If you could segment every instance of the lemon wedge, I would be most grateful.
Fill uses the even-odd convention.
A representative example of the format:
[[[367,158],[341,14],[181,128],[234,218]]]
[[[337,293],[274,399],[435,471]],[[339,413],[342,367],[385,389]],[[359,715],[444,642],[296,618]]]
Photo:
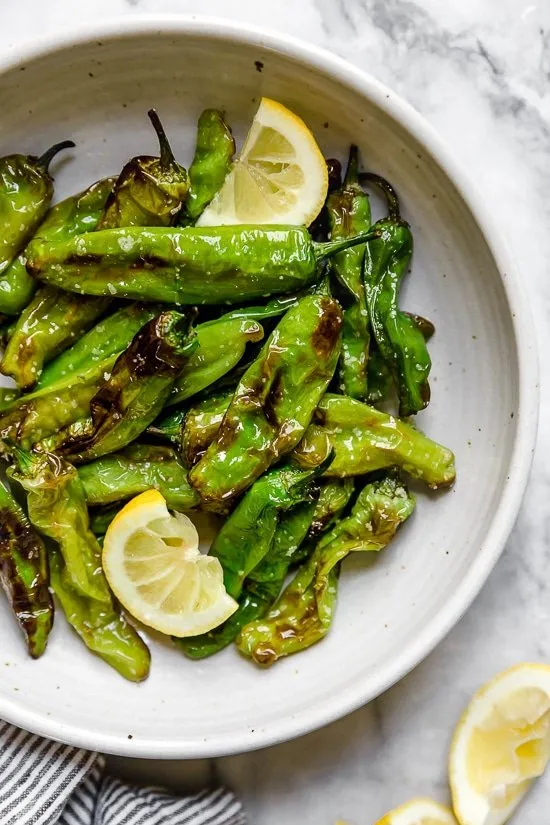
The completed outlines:
[[[102,560],[105,574],[114,594],[130,614],[147,626],[166,634],[178,637],[196,635],[209,631],[224,622],[238,607],[238,603],[227,594],[223,582],[223,571],[218,559],[202,554],[199,549],[199,539],[195,526],[185,514],[170,514],[163,496],[157,490],[148,490],[129,501],[111,522],[104,539]]]
[[[328,178],[326,162],[311,132],[300,117],[281,104],[268,98],[262,98],[241,152],[219,192],[197,221],[197,226],[211,226],[227,224],[276,224],[309,225],[319,213],[327,196]]]
[[[503,672],[479,690],[474,696],[455,730],[450,751],[449,774],[455,813],[461,825],[501,825],[507,821],[517,807],[535,779],[543,773],[550,757],[550,665],[524,663]]]
[[[417,797],[389,812],[376,823],[376,825],[456,825],[456,821],[450,809],[442,805],[427,797]]]

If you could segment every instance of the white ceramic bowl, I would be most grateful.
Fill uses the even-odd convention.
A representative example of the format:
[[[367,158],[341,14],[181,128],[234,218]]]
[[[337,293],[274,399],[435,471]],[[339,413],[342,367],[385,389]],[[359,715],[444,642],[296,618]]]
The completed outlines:
[[[155,139],[145,114],[150,106],[157,106],[179,157],[190,161],[197,117],[203,106],[223,106],[238,138],[243,136],[261,95],[277,98],[305,117],[327,155],[345,156],[350,141],[358,142],[364,162],[394,182],[414,231],[416,248],[413,272],[404,291],[407,308],[428,315],[438,328],[430,348],[433,356],[432,403],[418,422],[428,434],[450,446],[457,456],[458,482],[452,491],[435,496],[421,495],[415,516],[373,566],[355,558],[343,571],[336,622],[326,641],[263,672],[228,650],[205,662],[190,662],[169,646],[152,640],[153,663],[150,679],[139,687],[125,682],[102,662],[88,653],[58,614],[47,654],[37,663],[29,661],[6,605],[1,601],[0,717],[36,732],[88,748],[142,757],[202,757],[248,750],[293,737],[340,717],[391,686],[433,649],[471,603],[498,558],[515,519],[528,474],[535,435],[538,400],[533,334],[513,263],[485,208],[442,142],[413,109],[377,81],[330,54],[285,37],[214,20],[180,17],[118,22],[57,37],[0,66],[1,133],[0,152],[25,151],[37,153],[60,138],[73,137],[79,149],[56,168],[57,193],[61,197],[119,169],[131,155],[156,151]]]

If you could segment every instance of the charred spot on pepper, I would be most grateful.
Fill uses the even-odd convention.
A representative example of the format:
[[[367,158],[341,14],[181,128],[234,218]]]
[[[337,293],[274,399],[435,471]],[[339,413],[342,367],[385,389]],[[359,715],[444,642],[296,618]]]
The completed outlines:
[[[97,254],[91,253],[86,253],[84,254],[73,254],[68,257],[66,263],[69,265],[93,265],[100,264],[103,260],[103,256]]]
[[[283,397],[283,386],[281,370],[279,368],[275,373],[268,391],[263,402],[263,407],[266,419],[274,429],[279,429],[280,425],[277,412],[277,408]]]
[[[338,342],[342,326],[342,312],[337,302],[332,299],[323,297],[320,301],[321,316],[318,324],[312,335],[312,345],[314,350],[319,357],[324,360],[330,356]]]

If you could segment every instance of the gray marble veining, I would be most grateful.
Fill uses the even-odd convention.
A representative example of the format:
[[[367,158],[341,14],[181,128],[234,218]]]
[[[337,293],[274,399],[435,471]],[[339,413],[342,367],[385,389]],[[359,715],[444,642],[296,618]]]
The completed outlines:
[[[550,347],[550,198],[550,6],[543,0],[464,0],[460,3],[425,0],[236,0],[96,0],[91,5],[62,0],[4,0],[0,8],[0,50],[14,50],[28,38],[99,16],[160,12],[191,12],[218,15],[281,29],[331,49],[380,78],[416,106],[440,132],[467,169],[499,221],[518,260],[531,298],[536,331],[542,353]],[[192,787],[219,777],[243,793],[253,824],[275,825],[281,822],[327,825],[342,817],[355,825],[369,825],[387,809],[415,794],[429,794],[446,801],[446,756],[451,730],[468,697],[480,683],[505,666],[521,660],[550,658],[550,473],[547,460],[550,449],[550,376],[543,358],[540,433],[532,477],[520,518],[501,560],[473,607],[431,656],[398,685],[376,701],[339,722],[299,740],[253,754],[206,762],[157,764],[113,759],[117,771],[146,780],[167,781],[177,787]],[[547,775],[528,798],[515,821],[520,825],[548,825],[550,801],[550,779]]]

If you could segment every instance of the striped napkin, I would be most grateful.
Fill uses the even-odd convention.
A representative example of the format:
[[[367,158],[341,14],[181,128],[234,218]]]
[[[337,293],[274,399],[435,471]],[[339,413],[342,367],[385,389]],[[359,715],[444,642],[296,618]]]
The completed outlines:
[[[41,738],[0,721],[0,825],[246,825],[247,820],[240,803],[231,792],[223,788],[186,797],[177,797],[158,787],[136,787],[104,774],[104,759],[96,754]]]

